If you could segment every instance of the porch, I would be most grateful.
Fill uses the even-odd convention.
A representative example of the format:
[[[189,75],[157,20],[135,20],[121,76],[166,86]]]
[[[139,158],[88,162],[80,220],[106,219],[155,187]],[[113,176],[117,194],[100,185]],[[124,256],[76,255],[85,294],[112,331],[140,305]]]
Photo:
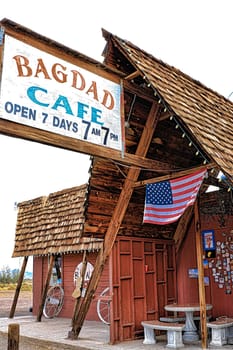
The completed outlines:
[[[91,321],[85,321],[78,340],[73,340],[67,339],[67,335],[68,331],[71,326],[71,320],[66,318],[43,319],[42,322],[37,322],[36,317],[30,316],[24,316],[22,317],[15,317],[14,319],[4,318],[0,318],[0,349],[7,348],[8,326],[11,324],[19,323],[20,327],[20,349],[28,350],[32,348],[36,350],[48,349],[53,350],[57,349],[68,350],[74,349],[79,350],[125,350],[129,349],[138,350],[166,349],[166,336],[157,337],[158,342],[154,345],[143,345],[143,339],[124,342],[113,345],[108,344],[109,338],[109,327],[101,322]],[[201,340],[192,344],[186,344],[184,348],[191,349],[202,349],[201,344]],[[232,349],[232,345],[225,345],[223,349]],[[216,347],[211,348],[216,349]]]

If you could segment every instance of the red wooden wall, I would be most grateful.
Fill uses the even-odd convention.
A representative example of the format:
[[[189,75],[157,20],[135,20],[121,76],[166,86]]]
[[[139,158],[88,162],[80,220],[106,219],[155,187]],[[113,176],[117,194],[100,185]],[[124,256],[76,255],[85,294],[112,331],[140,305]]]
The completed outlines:
[[[157,319],[165,314],[164,305],[175,301],[189,303],[198,302],[198,279],[189,277],[189,269],[197,269],[197,263],[194,225],[192,224],[176,258],[174,252],[174,246],[172,241],[147,239],[127,237],[118,237],[115,243],[111,257],[105,267],[99,285],[87,316],[88,320],[99,320],[96,311],[98,296],[105,287],[110,286],[112,295],[111,312],[110,339],[112,343],[119,341],[134,339],[142,336],[141,320]],[[216,244],[215,258],[202,257],[206,261],[204,272],[205,276],[209,278],[209,284],[205,286],[207,303],[214,304],[211,313],[214,317],[225,315],[233,317],[233,305],[232,301],[233,287],[233,216],[225,216],[224,227],[220,217],[201,216],[201,230],[213,230]],[[65,294],[64,306],[60,314],[61,317],[72,317],[75,301],[72,295],[74,288],[73,275],[76,267],[82,260],[82,254],[71,254],[63,256],[62,265],[62,277]],[[33,313],[37,315],[43,286],[46,276],[48,265],[48,257],[35,257],[33,273]],[[90,253],[87,260],[94,265],[96,257],[96,253]]]
[[[143,336],[143,329],[141,325],[142,320],[158,319],[165,314],[164,305],[171,303],[176,301],[176,267],[173,241],[169,240],[161,240],[126,237],[118,237],[115,243],[112,254],[108,262],[105,266],[94,298],[86,318],[88,320],[99,320],[96,311],[98,296],[106,287],[110,287],[110,294],[113,298],[110,304],[111,310],[111,314],[110,339],[111,343],[126,340],[131,340]],[[74,285],[73,278],[76,267],[82,260],[82,254],[69,254],[62,256],[62,284],[65,293],[64,304],[59,317],[72,317],[75,304],[75,300],[72,296],[74,289]],[[43,287],[46,277],[48,266],[48,257],[35,257],[34,262],[33,285],[33,313],[36,315],[38,311]],[[96,254],[93,253],[88,255],[88,261],[94,265]]]
[[[203,257],[205,261],[204,275],[209,277],[209,285],[205,286],[206,296],[207,303],[213,304],[213,309],[211,313],[213,317],[218,317],[224,315],[233,317],[233,305],[232,301],[233,295],[233,236],[231,233],[233,229],[233,216],[225,216],[225,222],[223,227],[222,225],[221,218],[217,216],[213,217],[214,216],[201,215],[201,230],[214,230],[214,236],[216,244],[216,256],[209,258]],[[195,237],[194,226],[192,225],[188,234],[184,242],[180,253],[177,257],[177,282],[178,298],[179,302],[199,302],[198,295],[198,280],[194,278],[189,278],[188,271],[191,268],[197,268]],[[232,240],[232,248],[230,243]]]
[[[113,249],[112,264],[112,286],[113,298],[111,314],[112,316],[111,322],[110,337],[111,342],[121,341],[133,339],[142,336],[142,330],[141,321],[146,320],[157,319],[164,314],[164,305],[176,301],[176,270],[174,250],[174,246],[172,241],[165,241],[158,240],[127,237],[118,237]]]
[[[75,308],[75,299],[71,296],[75,288],[74,281],[74,272],[77,266],[82,260],[82,254],[67,254],[62,257],[62,286],[64,289],[64,302],[63,307],[58,317],[66,317],[71,318],[73,314],[74,306]],[[43,285],[45,281],[48,268],[48,257],[35,257],[33,263],[33,314],[35,315],[38,313],[41,297]],[[88,320],[95,320],[99,321],[96,309],[97,302],[98,296],[104,288],[109,285],[109,264],[107,263],[103,271],[99,285],[86,318]],[[96,257],[96,253],[90,253],[87,258],[88,262],[89,262],[94,266],[95,261]]]

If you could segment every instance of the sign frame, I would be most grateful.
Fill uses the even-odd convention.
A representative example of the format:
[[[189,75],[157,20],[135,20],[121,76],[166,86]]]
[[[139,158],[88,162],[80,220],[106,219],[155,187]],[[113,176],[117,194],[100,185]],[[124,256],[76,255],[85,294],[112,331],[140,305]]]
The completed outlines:
[[[7,120],[15,124],[14,129],[29,127],[33,134],[38,132],[39,136],[38,142],[44,143],[40,138],[41,133],[47,132],[63,139],[73,138],[83,144],[80,150],[82,154],[82,148],[89,148],[93,145],[108,152],[112,152],[119,151],[122,157],[124,154],[124,110],[122,105],[123,101],[123,86],[121,77],[104,65],[90,58],[29,30],[21,26],[17,26],[17,31],[14,30],[15,23],[8,20],[0,21],[2,37],[0,47],[0,60],[2,64],[2,68],[0,72],[1,83],[0,88],[0,122]],[[85,92],[80,90],[79,93],[83,93],[82,100],[77,108],[84,111],[80,114],[71,112],[71,110],[68,98],[61,93],[59,95],[60,101],[53,105],[53,112],[57,104],[57,111],[59,115],[50,116],[50,129],[43,120],[44,115],[46,121],[46,111],[41,111],[40,121],[43,127],[36,122],[38,111],[29,107],[8,101],[8,96],[13,94],[6,91],[6,82],[4,82],[4,76],[6,76],[5,57],[6,52],[5,41],[6,37],[8,41],[20,43],[24,49],[22,55],[14,55],[15,67],[18,74],[18,79],[21,73],[21,81],[24,80],[24,86],[26,80],[30,82],[29,74],[32,69],[28,62],[28,66],[21,60],[28,59],[24,50],[31,49],[33,53],[37,52],[39,56],[52,59],[54,58],[55,64],[60,70],[53,74],[53,84],[60,84],[62,91],[62,81],[66,76],[66,70],[62,71],[65,62],[70,71],[77,71],[72,73],[80,78],[79,84],[85,73],[88,76],[91,83]],[[31,103],[37,104],[38,109],[45,108],[48,103],[38,97],[41,94],[45,93],[44,98],[46,97],[46,87],[41,87],[38,83],[32,85],[34,89],[24,91],[23,96],[20,96],[21,100],[31,98]],[[39,57],[37,63],[37,70],[32,73],[34,81],[41,77],[47,82],[51,83],[52,77],[47,75],[48,71],[42,57]],[[12,76],[11,91],[16,91],[16,85]],[[100,98],[97,83],[102,84],[102,95]],[[86,98],[94,104],[89,108],[91,112],[87,112],[88,104]],[[100,107],[101,103],[105,113],[108,112],[108,116],[104,118]],[[113,89],[113,93],[107,89],[106,83]],[[21,118],[13,118],[17,113],[21,113]],[[81,87],[76,85],[73,89],[77,90]],[[114,103],[116,110],[110,110]],[[3,114],[4,105],[7,111]],[[115,122],[110,123],[114,116]],[[114,97],[114,88],[117,92]],[[57,130],[53,130],[56,126],[57,120]],[[73,129],[73,133],[66,130],[71,131],[71,126]],[[62,117],[66,112],[66,118]],[[25,135],[26,140],[30,138]],[[60,83],[55,81],[60,79]],[[73,118],[72,123],[69,118]],[[113,129],[117,127],[117,132]],[[78,137],[74,133],[79,133]],[[62,148],[67,148],[65,144]],[[13,95],[17,96],[17,92]]]

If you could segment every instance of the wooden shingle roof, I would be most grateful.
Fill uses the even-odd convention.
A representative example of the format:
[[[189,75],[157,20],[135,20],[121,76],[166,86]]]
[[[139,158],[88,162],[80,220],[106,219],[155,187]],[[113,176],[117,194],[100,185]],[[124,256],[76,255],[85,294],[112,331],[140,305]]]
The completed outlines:
[[[219,94],[213,91],[179,70],[159,60],[131,43],[103,30],[103,35],[107,41],[111,41],[116,48],[120,51],[143,77],[146,83],[151,86],[154,91],[162,100],[171,113],[182,121],[195,138],[197,142],[209,156],[219,167],[232,182],[233,179],[233,103]]]
[[[34,255],[45,255],[78,252],[86,250],[92,251],[99,250],[102,246],[102,240],[95,239],[87,237],[82,237],[85,220],[85,211],[86,197],[88,188],[86,184],[80,186],[74,187],[57,192],[49,194],[49,196],[45,196],[22,202],[18,204],[18,210],[15,239],[15,245],[13,253],[13,257],[29,256]]]

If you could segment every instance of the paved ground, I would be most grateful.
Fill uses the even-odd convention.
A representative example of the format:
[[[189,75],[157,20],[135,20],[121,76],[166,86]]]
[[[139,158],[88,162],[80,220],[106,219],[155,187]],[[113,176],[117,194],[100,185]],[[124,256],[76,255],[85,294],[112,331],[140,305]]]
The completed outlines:
[[[109,327],[100,322],[90,321],[86,321],[82,329],[78,340],[73,340],[67,339],[68,333],[71,328],[71,324],[69,319],[61,318],[48,319],[42,318],[42,322],[37,322],[35,317],[31,316],[25,316],[21,317],[15,317],[14,319],[4,318],[0,318],[0,349],[3,350],[7,349],[7,335],[9,324],[18,323],[20,328],[20,345],[19,350],[75,350],[140,350],[157,350],[166,349],[166,339],[164,336],[158,337],[157,343],[154,345],[143,345],[142,339],[111,345],[109,343]],[[195,344],[185,344],[185,349],[198,350],[202,349],[200,341]],[[233,349],[232,345],[226,345],[223,349]],[[219,348],[215,347],[213,348],[217,350]]]
[[[71,329],[71,319],[61,318],[47,319],[43,317],[41,322],[37,322],[35,317],[30,313],[31,301],[31,293],[21,293],[20,297],[18,301],[14,319],[8,318],[12,302],[12,292],[4,294],[0,292],[0,350],[8,350],[8,329],[10,324],[19,324],[20,334],[20,341],[19,350],[106,350],[157,350],[166,349],[166,336],[159,336],[155,345],[143,345],[143,339],[109,345],[109,327],[101,322],[90,321],[86,321],[82,329],[78,340],[73,340],[67,339],[68,333]],[[195,344],[185,344],[185,349],[198,350],[202,349],[200,341]],[[233,349],[233,345],[225,345],[224,350]]]

